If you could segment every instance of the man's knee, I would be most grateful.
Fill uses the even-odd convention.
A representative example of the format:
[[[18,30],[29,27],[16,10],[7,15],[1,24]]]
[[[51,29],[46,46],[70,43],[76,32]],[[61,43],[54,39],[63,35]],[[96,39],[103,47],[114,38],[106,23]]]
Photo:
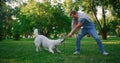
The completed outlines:
[[[94,37],[95,40],[100,40],[99,37]]]

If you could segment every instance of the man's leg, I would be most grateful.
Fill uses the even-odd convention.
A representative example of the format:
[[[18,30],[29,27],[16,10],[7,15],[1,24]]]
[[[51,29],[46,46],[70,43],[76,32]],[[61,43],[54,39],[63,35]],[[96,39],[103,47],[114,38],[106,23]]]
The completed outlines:
[[[92,34],[92,36],[96,41],[98,45],[101,52],[102,53],[104,53],[105,52],[104,47],[102,44],[101,40],[100,40],[96,31],[97,30],[93,28],[88,31],[88,32],[91,36]]]
[[[79,52],[80,52],[80,42],[83,37],[87,34],[85,29],[82,29],[81,34],[78,34],[76,40],[76,51]]]

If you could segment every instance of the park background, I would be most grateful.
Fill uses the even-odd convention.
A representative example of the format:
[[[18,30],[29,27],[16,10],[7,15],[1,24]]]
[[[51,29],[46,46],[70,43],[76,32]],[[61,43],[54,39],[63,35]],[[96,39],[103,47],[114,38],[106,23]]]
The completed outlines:
[[[71,0],[0,0],[0,63],[35,63],[33,62],[40,63],[74,63],[72,62],[79,63],[119,63],[120,61],[119,59],[120,53],[120,26],[120,0]],[[72,54],[74,52],[75,46],[75,38],[77,33],[71,38],[66,40],[59,48],[63,51],[60,55],[59,53],[53,54],[47,53],[47,51],[39,52],[41,53],[36,53],[34,49],[35,49],[34,42],[34,37],[33,32],[34,28],[38,28],[39,32],[39,34],[44,35],[49,38],[52,39],[56,39],[64,37],[70,32],[71,28],[71,20],[72,20],[69,15],[69,14],[71,10],[75,10],[87,13],[92,19],[94,22],[98,33],[106,49],[110,54],[110,55],[106,57],[101,55],[100,54],[95,41],[88,34],[84,39],[83,37],[82,44],[81,49],[82,49],[81,53],[82,54],[77,56]],[[46,60],[44,59],[47,58]]]

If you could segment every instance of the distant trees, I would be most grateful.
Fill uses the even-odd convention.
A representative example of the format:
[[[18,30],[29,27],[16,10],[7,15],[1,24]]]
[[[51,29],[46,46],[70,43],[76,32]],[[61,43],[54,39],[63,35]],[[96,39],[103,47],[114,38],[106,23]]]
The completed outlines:
[[[0,35],[1,39],[0,37],[1,41],[3,38],[11,38],[12,33],[11,28],[12,30],[12,18],[11,18],[14,13],[14,10],[12,9],[7,5],[6,6],[6,1],[1,0],[3,1],[0,2],[0,18],[1,16],[0,21]]]
[[[65,2],[66,12],[69,13],[72,9],[73,4],[72,0],[65,0]]]
[[[0,21],[0,42],[3,38],[3,34],[4,30],[3,29],[3,21],[4,23],[3,19],[4,21],[4,16],[2,16],[4,12],[3,10],[5,10],[1,8],[4,8],[5,4],[5,1],[0,1],[0,9],[1,7],[0,12],[0,18],[1,16]]]
[[[5,4],[1,6],[2,11],[1,9],[1,11],[0,16],[3,17],[0,22],[1,26],[1,32],[0,30],[1,34],[0,37],[7,38],[14,38],[15,40],[19,40],[21,36],[22,38],[23,36],[27,38],[30,34],[31,37],[33,34],[33,28],[35,27],[39,29],[40,34],[42,34],[49,37],[52,35],[57,37],[59,35],[57,34],[66,33],[70,30],[70,19],[65,13],[65,8],[60,4],[55,5],[51,5],[49,2],[41,3],[37,2],[33,0],[29,0],[28,3],[21,4],[19,1],[18,4],[20,3],[20,5],[18,7],[12,8],[4,3]]]
[[[65,16],[65,12],[64,9],[61,4],[56,5],[54,6],[55,5],[52,6],[48,3],[45,5],[41,3],[37,3],[33,1],[31,1],[30,4],[29,4],[25,6],[21,7],[21,12],[20,12],[21,14],[20,15],[22,18],[19,19],[23,22],[22,23],[28,22],[26,23],[29,23],[27,26],[23,25],[25,29],[26,28],[24,32],[26,31],[30,31],[31,32],[30,30],[32,30],[31,27],[37,27],[39,30],[41,35],[42,34],[46,36],[50,36],[50,34],[59,33],[64,32],[70,29],[70,27],[68,27],[70,24],[69,20],[70,20],[66,14]],[[22,21],[23,18],[27,20],[26,21],[24,20]],[[24,17],[22,17],[23,15]]]
[[[1,0],[0,3],[0,18],[1,16],[0,23],[0,40],[4,39],[5,38],[14,38],[15,40],[19,40],[21,36],[22,38],[23,36],[27,38],[30,34],[31,37],[33,33],[33,28],[35,27],[39,29],[40,34],[46,35],[46,36],[50,37],[51,35],[55,37],[59,36],[57,35],[63,33],[68,33],[70,30],[71,20],[68,15],[68,14],[72,9],[79,10],[80,5],[81,6],[85,12],[86,12],[93,17],[94,17],[95,22],[98,24],[99,29],[101,32],[103,39],[107,39],[107,34],[115,34],[115,33],[119,34],[119,27],[118,27],[120,24],[120,1],[118,0],[83,0],[76,0],[76,2],[74,2],[71,0],[65,0],[64,3],[57,3],[57,0],[54,0],[54,2],[58,4],[54,5],[50,4],[50,0],[43,0],[43,2],[41,3],[34,0],[29,0],[25,2],[23,2],[20,0],[5,0],[7,1]],[[100,21],[97,17],[97,8],[95,8],[99,6],[103,7],[102,8],[102,15],[103,17]],[[17,2],[19,5],[13,8],[5,3],[8,1],[8,3]],[[108,10],[113,14],[109,17],[111,18],[107,18],[106,14],[106,10]],[[116,28],[117,26],[117,30]]]

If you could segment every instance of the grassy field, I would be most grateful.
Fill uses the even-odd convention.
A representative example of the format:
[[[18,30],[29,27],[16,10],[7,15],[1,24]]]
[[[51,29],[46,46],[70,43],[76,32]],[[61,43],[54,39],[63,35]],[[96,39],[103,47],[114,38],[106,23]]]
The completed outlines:
[[[75,50],[75,38],[71,38],[66,40],[59,48],[61,51],[61,53],[56,53],[54,54],[50,53],[47,51],[43,49],[42,50],[41,52],[37,52],[35,51],[35,47],[33,41],[33,39],[22,39],[19,41],[15,41],[11,39],[3,40],[5,41],[0,42],[0,63],[120,63],[120,38],[108,38],[108,40],[102,40],[105,47],[106,51],[110,53],[108,56],[103,56],[100,52],[96,43],[94,39],[93,41],[93,38],[89,38],[85,37],[87,38],[83,38],[81,42],[81,50],[80,55],[73,55],[73,53]]]

